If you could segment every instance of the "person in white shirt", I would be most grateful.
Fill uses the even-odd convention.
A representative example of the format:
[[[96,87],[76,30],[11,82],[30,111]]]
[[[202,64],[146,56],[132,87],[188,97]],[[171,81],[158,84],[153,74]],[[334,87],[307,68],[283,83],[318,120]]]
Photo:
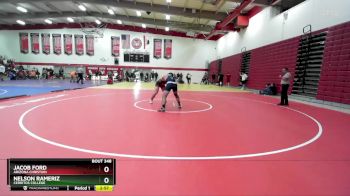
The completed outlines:
[[[240,74],[242,88],[240,89],[244,90],[245,88],[246,83],[248,79],[248,75],[246,73],[242,72]]]
[[[287,68],[283,68],[282,70],[282,74],[280,75],[281,81],[281,88],[282,86],[281,93],[281,102],[277,105],[283,106],[287,106],[289,105],[288,100],[288,91],[290,83],[291,77],[291,75]]]

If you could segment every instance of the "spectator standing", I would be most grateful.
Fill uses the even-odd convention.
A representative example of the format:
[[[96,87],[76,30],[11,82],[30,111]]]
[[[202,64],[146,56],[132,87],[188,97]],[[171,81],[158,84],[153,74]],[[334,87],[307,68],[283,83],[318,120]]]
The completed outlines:
[[[88,72],[88,77],[90,81],[92,78],[92,76],[93,74],[91,69],[89,69]]]
[[[48,72],[46,68],[43,68],[42,71],[42,79],[47,79],[48,77]]]
[[[156,72],[154,73],[155,81],[159,80],[158,79],[158,73]]]
[[[60,67],[59,72],[59,77],[60,79],[64,79],[64,71],[63,67]]]
[[[219,75],[218,73],[219,86],[223,86],[224,75],[221,73]]]
[[[38,69],[36,69],[36,79],[40,79],[40,73]]]
[[[3,81],[4,80],[3,77],[5,76],[6,70],[4,65],[2,64],[0,64],[0,80]]]
[[[282,74],[280,75],[281,81],[281,102],[277,105],[283,106],[287,106],[289,105],[288,100],[288,91],[290,83],[291,75],[287,68],[283,68],[282,70]]]
[[[151,81],[155,80],[154,79],[154,71],[152,71],[150,75],[151,75]]]
[[[143,81],[144,81],[144,73],[142,71],[140,74],[140,80]]]
[[[99,81],[101,81],[101,76],[102,74],[100,70],[98,69],[95,73],[95,77],[98,78]]]
[[[83,71],[84,73],[82,66],[80,66],[77,70],[78,78],[77,82],[78,84],[80,80],[81,84],[85,84],[83,82]]]
[[[145,82],[149,82],[149,75],[151,75],[147,72],[145,75],[145,79],[144,80]]]
[[[193,76],[189,73],[187,73],[186,77],[188,85],[189,84],[191,83],[191,78]]]
[[[240,80],[242,87],[241,89],[244,90],[248,79],[248,75],[246,73],[242,72],[240,74],[240,78],[241,82]]]

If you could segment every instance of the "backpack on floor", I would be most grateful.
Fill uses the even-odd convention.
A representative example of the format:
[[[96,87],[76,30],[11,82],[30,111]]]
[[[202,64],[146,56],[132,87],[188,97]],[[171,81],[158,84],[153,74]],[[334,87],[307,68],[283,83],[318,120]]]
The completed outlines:
[[[114,79],[110,78],[107,80],[107,84],[113,84],[113,80]]]

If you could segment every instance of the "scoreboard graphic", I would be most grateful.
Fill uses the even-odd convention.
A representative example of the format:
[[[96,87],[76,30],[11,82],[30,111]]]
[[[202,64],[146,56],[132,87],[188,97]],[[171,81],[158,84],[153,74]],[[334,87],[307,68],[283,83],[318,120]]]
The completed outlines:
[[[7,159],[7,183],[9,186],[11,191],[112,191],[116,183],[115,169],[116,165],[115,159],[107,158],[95,158],[91,159]]]

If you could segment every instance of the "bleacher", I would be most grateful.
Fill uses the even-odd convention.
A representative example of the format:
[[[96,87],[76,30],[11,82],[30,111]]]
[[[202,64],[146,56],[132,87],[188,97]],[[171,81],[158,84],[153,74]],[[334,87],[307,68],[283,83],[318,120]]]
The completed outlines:
[[[267,83],[276,83],[279,88],[280,78],[278,77],[281,73],[282,68],[287,67],[293,76],[289,92],[299,96],[311,97],[320,100],[348,104],[350,103],[350,21],[339,25],[319,30],[306,35],[296,37],[261,47],[249,50],[249,54],[245,51],[222,59],[222,73],[232,75],[230,85],[234,86],[238,86],[239,82],[239,71],[249,68],[247,87],[255,90],[263,89]],[[218,60],[211,62],[209,72],[210,76],[218,73]],[[249,59],[250,64],[246,67],[248,60]]]

